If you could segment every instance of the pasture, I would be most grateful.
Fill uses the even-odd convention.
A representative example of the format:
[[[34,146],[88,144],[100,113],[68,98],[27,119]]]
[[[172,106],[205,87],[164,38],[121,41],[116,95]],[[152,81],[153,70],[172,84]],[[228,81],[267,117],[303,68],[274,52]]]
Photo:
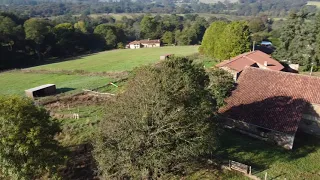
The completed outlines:
[[[37,86],[44,84],[52,84],[50,83],[56,84],[58,92],[73,91],[79,89],[89,89],[105,85],[111,81],[111,79],[107,77],[97,76],[85,76],[77,75],[55,74],[48,74],[30,73],[26,73],[22,71],[12,71],[4,73],[0,73],[0,94],[4,94],[7,95],[11,94],[20,95],[24,95],[24,90]]]
[[[169,46],[171,47],[152,48],[130,49],[124,49],[114,50],[102,52],[87,56],[76,58],[72,60],[44,65],[31,68],[33,70],[83,70],[91,72],[127,71],[139,66],[154,63],[158,61],[161,55],[170,54],[174,54],[178,56],[185,56],[193,54],[197,52],[199,46]]]
[[[102,52],[91,55],[76,58],[66,61],[55,62],[46,65],[38,66],[23,70],[18,70],[0,73],[0,94],[12,94],[23,95],[25,89],[27,89],[44,84],[51,83],[55,84],[60,92],[87,89],[91,89],[105,85],[117,78],[109,77],[106,75],[98,74],[104,72],[110,72],[129,71],[137,67],[157,62],[162,54],[173,54],[183,56],[194,54],[198,51],[198,46],[176,46],[172,47],[152,48],[115,50]],[[78,73],[70,73],[71,72],[80,72]],[[94,73],[89,75],[88,73]]]

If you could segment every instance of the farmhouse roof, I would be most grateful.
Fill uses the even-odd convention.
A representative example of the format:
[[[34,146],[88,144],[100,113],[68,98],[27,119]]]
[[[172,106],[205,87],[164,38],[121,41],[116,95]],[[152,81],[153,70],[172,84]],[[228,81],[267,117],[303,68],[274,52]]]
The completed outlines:
[[[153,40],[147,39],[138,41],[137,40],[129,43],[130,44],[155,44],[160,43],[160,39]]]
[[[320,78],[316,77],[278,71],[273,71],[257,68],[247,67],[241,74],[238,80],[237,88],[233,91],[231,96],[226,99],[226,106],[222,107],[219,112],[222,116],[236,120],[238,120],[265,128],[277,131],[291,134],[295,133],[302,117],[302,113],[306,105],[313,103],[314,104],[320,104],[320,97],[319,93],[320,89]]]
[[[265,69],[281,71],[285,67],[276,60],[271,58],[271,56],[262,52],[262,51],[257,50],[257,51],[248,52],[235,57],[230,60],[226,60],[215,66],[220,67],[224,67],[229,68],[235,71],[240,72],[247,66],[254,66],[252,65],[258,64],[260,68],[261,67],[265,68]]]
[[[143,44],[155,44],[160,43],[160,39],[152,40],[147,39],[145,40],[141,40],[139,41]]]
[[[55,86],[55,84],[46,84],[44,85],[43,85],[29,89],[25,90],[27,92],[32,92],[40,90],[46,88],[53,86]]]
[[[129,43],[130,45],[133,44],[140,44],[140,41],[134,40],[136,41],[133,41]]]

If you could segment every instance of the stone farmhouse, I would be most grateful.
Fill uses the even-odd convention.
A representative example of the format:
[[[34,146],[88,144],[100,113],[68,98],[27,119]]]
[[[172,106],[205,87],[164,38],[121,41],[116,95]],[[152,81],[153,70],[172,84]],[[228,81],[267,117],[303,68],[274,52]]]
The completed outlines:
[[[273,142],[287,149],[293,149],[295,135],[298,130],[315,135],[320,137],[320,78],[311,76],[297,74],[251,67],[247,67],[242,72],[237,82],[237,88],[233,91],[231,96],[226,99],[226,105],[219,110],[220,115],[225,125],[225,127],[235,129],[250,136],[264,140]]]
[[[274,59],[272,59],[270,55],[266,54],[262,51],[256,50],[257,51],[248,52],[235,57],[229,60],[226,60],[216,65],[216,66],[229,72],[233,75],[235,81],[236,80],[237,80],[240,74],[244,69],[247,66],[256,67],[260,68],[265,69],[280,71],[284,69],[284,66]]]
[[[127,46],[127,48],[133,49],[146,48],[159,47],[161,46],[161,42],[160,39],[152,40],[148,39],[146,40],[134,41],[130,42]]]

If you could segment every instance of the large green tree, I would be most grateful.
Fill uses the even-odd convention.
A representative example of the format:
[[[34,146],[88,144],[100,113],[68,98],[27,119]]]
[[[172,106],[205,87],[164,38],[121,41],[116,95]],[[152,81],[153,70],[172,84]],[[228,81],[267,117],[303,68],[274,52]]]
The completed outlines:
[[[225,29],[227,25],[227,23],[223,21],[217,21],[213,23],[212,23],[209,27],[205,32],[200,49],[200,52],[208,56],[212,57],[216,57],[218,55],[216,55],[219,48],[217,45],[221,39]]]
[[[311,64],[318,65],[317,48],[317,34],[318,30],[317,25],[314,21],[307,21],[308,14],[303,12],[289,14],[290,15],[283,28],[282,29],[280,37],[280,45],[274,54],[274,57],[279,60],[284,60],[290,63],[297,63],[305,67],[304,71],[305,70],[310,70]]]
[[[67,55],[75,51],[74,49],[76,45],[75,42],[76,41],[74,37],[74,28],[72,24],[70,23],[63,23],[56,25],[53,29],[53,31],[55,35],[56,40],[56,44],[57,48],[60,53],[60,55]]]
[[[168,31],[164,33],[161,39],[163,43],[170,45],[172,45],[174,42],[175,37],[174,39],[174,33]]]
[[[147,38],[154,39],[159,38],[160,32],[159,34],[160,28],[159,23],[153,18],[155,17],[149,16],[144,16],[142,20],[141,21],[140,25],[141,35],[142,38]]]
[[[51,119],[48,112],[45,109],[35,106],[33,101],[26,98],[22,98],[14,96],[0,96],[0,177],[4,176],[11,179],[26,179],[26,180],[38,178],[46,172],[53,173],[57,170],[57,166],[64,159],[59,153],[61,149],[54,137],[60,130],[59,124]]]
[[[222,60],[231,58],[250,50],[250,35],[248,26],[246,22],[242,21],[235,21],[228,24],[224,22],[218,21],[211,24],[209,28],[207,29],[205,34],[203,38],[202,45],[200,48],[200,52],[217,59]]]
[[[46,20],[42,19],[32,18],[25,21],[24,26],[25,33],[27,41],[28,40],[30,40],[34,42],[36,46],[35,45],[35,50],[38,56],[38,59],[41,60],[43,56],[41,52],[41,46],[43,43],[46,37],[50,32],[51,31],[51,27],[50,23]]]
[[[106,47],[109,49],[116,48],[118,43],[123,41],[124,35],[124,34],[122,30],[113,25],[107,24],[100,24],[102,25],[98,25],[94,30],[94,33],[99,35],[103,37],[104,38],[106,43]]]
[[[202,66],[194,64],[191,60],[184,58],[172,58],[154,66],[143,67],[136,71],[134,78],[129,80],[127,90],[121,94],[110,104],[106,110],[106,118],[101,123],[94,144],[94,155],[100,171],[104,179],[122,178],[143,179],[153,179],[162,178],[166,175],[183,169],[184,164],[193,160],[204,154],[211,153],[216,147],[216,131],[215,127],[216,123],[212,117],[216,110],[215,101],[208,90],[209,79],[205,71]]]

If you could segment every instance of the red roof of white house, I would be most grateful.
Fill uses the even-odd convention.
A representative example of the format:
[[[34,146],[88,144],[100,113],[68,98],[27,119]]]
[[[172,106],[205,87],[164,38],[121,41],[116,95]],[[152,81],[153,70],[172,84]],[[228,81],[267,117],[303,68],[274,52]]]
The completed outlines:
[[[317,77],[279,71],[268,70],[257,68],[247,67],[242,72],[237,82],[237,88],[233,91],[231,96],[226,99],[226,106],[219,109],[219,112],[222,116],[245,122],[269,129],[287,133],[295,133],[302,117],[302,113],[307,104],[320,104],[320,78]]]
[[[130,42],[129,45],[134,44],[156,44],[161,42],[160,39],[152,40],[147,39],[145,40],[138,40],[140,41],[137,40]]]
[[[255,64],[266,69],[273,70],[281,71],[285,67],[276,60],[274,59],[269,55],[258,50],[256,51],[248,52],[240,55],[231,59],[232,60],[226,60],[215,66],[220,67],[226,67],[235,71],[240,72],[247,66],[252,66]],[[265,66],[265,63],[267,63],[267,66]]]

